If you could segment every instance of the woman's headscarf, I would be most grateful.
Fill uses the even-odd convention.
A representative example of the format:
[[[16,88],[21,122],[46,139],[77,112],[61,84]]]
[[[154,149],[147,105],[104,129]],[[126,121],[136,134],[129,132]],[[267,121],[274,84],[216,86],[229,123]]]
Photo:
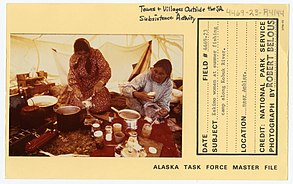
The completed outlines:
[[[91,48],[89,43],[86,39],[82,38],[80,38],[76,40],[74,44],[74,51],[75,55],[78,51],[87,51],[85,52],[89,53]],[[79,58],[80,59],[85,59],[87,60],[85,66],[85,68],[88,74],[91,70],[92,64],[91,65],[90,59],[89,57],[85,58],[81,58],[83,57]],[[75,63],[78,65],[79,62]]]
[[[90,46],[89,42],[85,39],[84,38],[80,38],[76,40],[74,44],[74,51],[75,53],[79,51],[84,51],[89,52],[91,47]]]

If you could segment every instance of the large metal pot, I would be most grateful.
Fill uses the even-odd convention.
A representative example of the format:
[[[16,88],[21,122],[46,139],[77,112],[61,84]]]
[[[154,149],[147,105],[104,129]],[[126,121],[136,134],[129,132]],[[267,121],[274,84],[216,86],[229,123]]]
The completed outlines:
[[[38,106],[25,106],[21,109],[20,116],[20,120],[21,118],[20,124],[21,128],[26,129],[36,129],[45,124],[46,122],[45,117],[45,110],[41,108]]]
[[[58,110],[54,111],[57,113],[57,126],[58,130],[63,131],[69,131],[76,130],[82,127],[84,124],[85,114],[81,108],[77,106],[62,106],[56,109]]]

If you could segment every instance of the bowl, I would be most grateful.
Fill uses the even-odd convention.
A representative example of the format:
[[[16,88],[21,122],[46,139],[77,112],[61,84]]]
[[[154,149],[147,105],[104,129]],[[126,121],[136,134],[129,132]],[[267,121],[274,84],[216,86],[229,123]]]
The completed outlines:
[[[48,107],[52,106],[56,104],[58,100],[56,97],[48,95],[44,95],[40,96],[35,96],[31,98],[28,99],[27,102],[29,106],[35,106],[44,107]]]
[[[139,114],[137,111],[129,109],[122,109],[124,110],[120,110],[118,113],[119,116],[125,120],[137,120],[141,118],[140,112]]]
[[[120,110],[118,114],[121,118],[123,118],[127,125],[127,127],[135,130],[137,129],[137,123],[138,119],[142,118],[141,117],[140,113],[139,113],[136,111],[128,109],[122,109],[124,110]]]

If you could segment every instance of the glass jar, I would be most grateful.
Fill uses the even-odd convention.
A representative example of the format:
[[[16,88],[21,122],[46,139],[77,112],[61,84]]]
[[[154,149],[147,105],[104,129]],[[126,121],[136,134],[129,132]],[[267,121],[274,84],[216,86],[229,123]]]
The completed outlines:
[[[137,132],[131,132],[127,142],[127,147],[131,149],[133,149],[138,143],[137,136]]]
[[[146,123],[143,125],[142,132],[141,133],[142,137],[147,138],[149,138],[151,134],[152,130],[152,126],[148,123]]]
[[[95,131],[101,130],[101,127],[99,123],[93,123],[92,126],[91,130],[93,134]]]
[[[112,133],[107,133],[105,136],[106,141],[112,141]]]
[[[105,133],[108,134],[112,134],[112,126],[110,125],[106,125],[105,128]]]
[[[94,134],[94,138],[96,145],[97,149],[100,149],[104,147],[104,141],[103,132],[99,130],[100,131],[95,131]]]

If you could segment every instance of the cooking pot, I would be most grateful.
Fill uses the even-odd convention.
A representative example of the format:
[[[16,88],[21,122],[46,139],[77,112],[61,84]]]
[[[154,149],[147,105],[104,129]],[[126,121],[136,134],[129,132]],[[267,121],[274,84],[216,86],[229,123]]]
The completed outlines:
[[[38,128],[46,123],[45,116],[45,110],[41,108],[38,106],[25,106],[21,109],[20,116],[20,124],[21,128],[26,129],[34,129]]]
[[[128,109],[117,110],[116,108],[112,107],[110,108],[119,114],[118,115],[126,122],[128,128],[135,129],[137,129],[137,120],[141,118],[141,116],[138,112],[134,110]]]
[[[80,128],[84,125],[85,116],[85,112],[80,107],[76,106],[62,106],[58,108],[55,111],[57,115],[57,126],[58,130],[63,131],[69,131],[76,130]]]

